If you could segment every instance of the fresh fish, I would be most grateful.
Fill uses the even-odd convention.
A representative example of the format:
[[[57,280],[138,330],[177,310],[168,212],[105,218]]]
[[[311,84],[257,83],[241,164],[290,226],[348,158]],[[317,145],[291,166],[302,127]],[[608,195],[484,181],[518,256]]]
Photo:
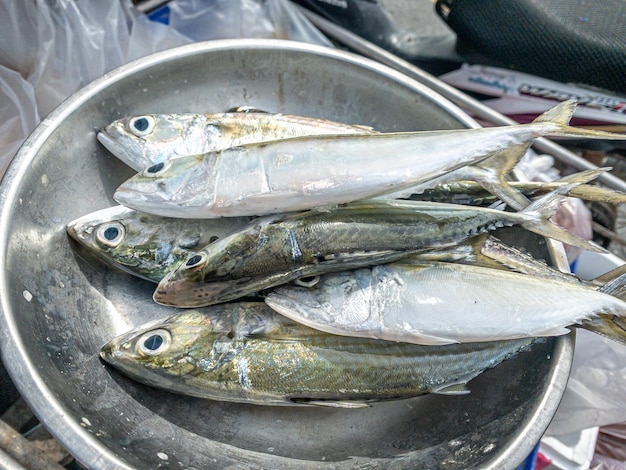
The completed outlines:
[[[431,347],[331,335],[300,325],[277,314],[261,302],[224,304],[201,310],[188,310],[137,328],[112,340],[101,349],[101,357],[108,363],[130,377],[145,384],[186,395],[217,400],[268,405],[317,405],[352,408],[362,407],[373,401],[408,398],[427,393],[460,394],[469,393],[463,385],[484,371],[528,348],[534,341],[529,339],[513,341]]]
[[[376,133],[372,128],[358,125],[350,125],[323,119],[293,115],[273,114],[256,110],[247,111],[239,107],[236,112],[209,114],[153,114],[128,117],[113,122],[99,132],[97,137],[101,144],[117,157],[133,169],[140,171],[153,165],[184,156],[203,154],[249,143],[289,138],[305,135],[334,134]]]
[[[569,331],[567,327],[589,321],[611,322],[616,327],[616,317],[624,324],[626,313],[626,302],[610,294],[621,288],[626,280],[625,273],[597,290],[583,285],[493,269],[453,263],[441,263],[403,262],[340,273],[326,274],[313,288],[293,287],[279,287],[265,297],[266,303],[280,313],[305,325],[334,334],[365,337],[422,344],[444,344],[460,342],[490,341],[526,337],[562,335]],[[621,330],[622,338],[626,337],[626,330]]]
[[[67,224],[67,233],[90,253],[109,265],[138,277],[157,283],[170,271],[194,252],[203,248],[210,243],[243,227],[250,221],[251,217],[188,220],[184,219],[166,218],[139,212],[122,206],[114,206],[85,215]]]
[[[183,157],[154,165],[126,181],[115,192],[114,197],[119,203],[135,209],[164,216],[188,218],[213,218],[225,216],[259,215],[300,210],[354,201],[400,190],[468,165],[474,165],[517,145],[525,145],[540,136],[550,136],[609,139],[626,139],[624,135],[573,128],[566,125],[575,106],[572,101],[561,103],[547,113],[554,121],[541,120],[529,124],[489,128],[357,135],[313,136],[281,140],[232,148],[197,156]]]
[[[626,299],[626,285],[623,281],[626,270],[626,264],[622,265],[603,275],[589,281],[580,279],[575,275],[568,272],[562,272],[549,266],[542,261],[535,259],[530,255],[503,243],[492,235],[484,234],[473,238],[453,247],[430,251],[411,258],[417,262],[452,262],[517,272],[539,278],[598,288],[620,299]],[[626,317],[617,315],[601,314],[596,317],[583,320],[578,326],[626,345]],[[305,286],[312,287],[320,281],[319,277]]]
[[[325,212],[314,210],[293,214],[268,216],[253,220],[247,227],[218,240],[192,254],[159,282],[152,298],[160,304],[182,307],[198,307],[236,299],[299,278],[394,261],[416,252],[455,244],[471,236],[505,226],[519,225],[528,230],[586,248],[596,250],[595,246],[565,231],[549,221],[563,199],[559,193],[565,187],[536,201],[522,212],[507,212],[488,208],[416,201],[359,201]]]

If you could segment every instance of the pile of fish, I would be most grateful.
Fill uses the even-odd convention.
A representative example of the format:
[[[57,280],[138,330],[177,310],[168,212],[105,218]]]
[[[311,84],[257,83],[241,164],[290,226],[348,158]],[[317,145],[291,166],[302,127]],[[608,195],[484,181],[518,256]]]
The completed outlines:
[[[100,350],[103,360],[140,382],[178,393],[212,399],[270,405],[316,405],[355,408],[382,400],[412,397],[426,393],[467,394],[466,383],[480,373],[529,348],[542,337],[565,334],[571,325],[581,326],[626,343],[626,269],[622,268],[587,283],[496,239],[492,231],[510,225],[587,250],[601,250],[549,221],[567,196],[624,203],[626,195],[590,183],[607,168],[578,173],[551,183],[518,183],[505,179],[537,136],[626,140],[626,136],[567,126],[576,104],[567,100],[528,124],[493,128],[393,133],[308,117],[267,113],[247,107],[213,115],[181,114],[136,116],[114,122],[98,133],[99,142],[138,173],[118,187],[114,197],[121,205],[80,217],[66,226],[71,237],[110,266],[155,283],[154,301],[174,307],[172,315],[141,326],[110,341]]]

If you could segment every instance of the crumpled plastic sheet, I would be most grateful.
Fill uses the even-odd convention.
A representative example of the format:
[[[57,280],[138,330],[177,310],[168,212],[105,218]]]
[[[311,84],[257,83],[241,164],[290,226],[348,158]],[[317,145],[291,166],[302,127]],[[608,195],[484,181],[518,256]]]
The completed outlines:
[[[151,21],[134,8],[129,0],[106,2],[63,0],[33,0],[24,2],[0,2],[0,119],[0,175],[4,174],[7,166],[23,141],[43,118],[66,98],[84,86],[112,69],[148,54],[198,41],[244,37],[292,39],[330,46],[330,41],[324,36],[287,0],[175,0],[169,3],[171,26]]]
[[[286,0],[271,0],[267,1],[251,0],[174,0],[167,4],[170,10],[169,25],[185,36],[197,41],[204,41],[217,39],[242,38],[246,37],[288,39],[333,47],[332,43],[300,13],[298,9]]]
[[[595,470],[623,470],[626,466],[626,422],[606,426],[600,429],[597,441],[595,454],[590,467]]]
[[[562,435],[592,427],[618,423],[626,421],[626,346],[585,330],[577,329],[576,350],[568,383],[560,405],[546,433],[552,436]]]
[[[23,141],[43,118],[67,97],[88,83],[116,67],[147,54],[201,40],[243,37],[274,37],[300,40],[325,45],[331,45],[287,0],[175,0],[170,3],[170,26],[153,22],[132,7],[130,1],[94,2],[67,0],[34,0],[25,2],[0,2],[0,159],[0,176]],[[605,343],[601,349],[595,347],[574,367],[564,402],[569,403],[564,412],[557,415],[550,429],[556,434],[567,433],[583,428],[626,420],[626,347],[601,339]],[[551,171],[551,161],[548,156],[525,164],[524,171],[532,174],[530,179],[538,179],[540,174]],[[577,348],[586,346],[587,331],[580,331]],[[607,357],[616,359],[607,362]]]

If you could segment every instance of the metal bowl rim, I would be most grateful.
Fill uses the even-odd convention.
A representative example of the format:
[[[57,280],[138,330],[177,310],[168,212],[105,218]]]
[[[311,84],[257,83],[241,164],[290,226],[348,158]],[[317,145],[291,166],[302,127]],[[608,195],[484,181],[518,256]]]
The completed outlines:
[[[156,66],[161,63],[197,55],[231,49],[284,49],[323,56],[347,62],[375,71],[419,92],[470,128],[481,127],[478,123],[455,105],[431,89],[407,76],[377,62],[349,52],[300,42],[275,39],[231,39],[195,43],[158,52],[133,61],[114,69],[88,84],[65,100],[38,125],[24,142],[9,165],[0,184],[0,248],[0,265],[6,266],[6,250],[10,228],[9,220],[15,207],[15,198],[20,184],[40,148],[53,133],[61,122],[86,101],[111,85],[137,72]],[[8,282],[5,270],[0,270],[0,350],[6,368],[22,396],[35,414],[53,435],[70,450],[77,460],[90,468],[117,468],[132,469],[117,455],[80,425],[59,399],[55,397],[40,375],[21,338],[13,318],[8,300]],[[560,360],[550,377],[548,390],[538,407],[542,409],[556,407],[564,390],[556,390],[554,385],[566,383],[572,361],[574,340],[573,335],[557,338],[555,354]],[[525,429],[521,430],[515,444],[499,451],[491,468],[499,468],[506,462],[522,460],[528,452],[522,442],[538,441],[548,425],[551,418],[538,416],[536,420],[529,420]]]

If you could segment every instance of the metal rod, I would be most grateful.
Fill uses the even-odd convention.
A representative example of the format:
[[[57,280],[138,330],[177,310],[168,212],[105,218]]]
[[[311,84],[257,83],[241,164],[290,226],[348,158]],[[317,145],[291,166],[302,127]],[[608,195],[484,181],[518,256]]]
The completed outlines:
[[[338,25],[327,20],[305,8],[296,5],[312,24],[330,38],[360,54],[384,64],[399,71],[432,89],[468,112],[481,119],[499,125],[510,125],[518,123],[483,104],[479,101],[440,80],[433,75],[366,40]],[[552,141],[545,138],[537,138],[534,144],[535,148],[541,152],[551,155],[557,159],[579,170],[597,169],[597,166]],[[626,192],[626,181],[605,172],[597,179],[607,186],[621,191]]]

